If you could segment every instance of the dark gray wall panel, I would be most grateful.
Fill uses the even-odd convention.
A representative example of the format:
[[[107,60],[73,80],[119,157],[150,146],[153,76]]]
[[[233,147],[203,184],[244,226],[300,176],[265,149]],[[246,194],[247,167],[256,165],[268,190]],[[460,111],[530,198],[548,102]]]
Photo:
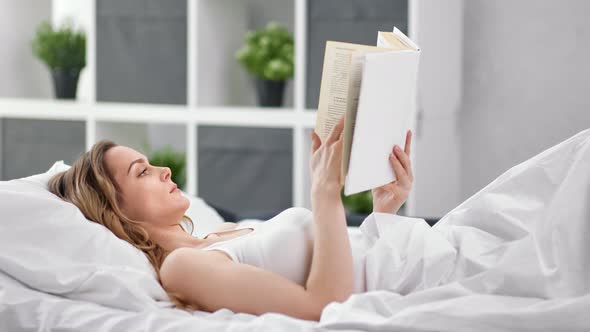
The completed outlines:
[[[306,108],[317,109],[318,103],[322,68],[326,40],[331,40],[372,45],[376,45],[377,31],[392,31],[394,25],[407,34],[407,15],[408,9],[407,0],[324,0],[322,1],[308,1],[308,28],[306,82]]]
[[[182,104],[186,103],[187,21],[185,0],[158,1],[154,0],[103,0],[97,2],[97,100],[102,101]]]
[[[2,124],[2,140],[3,145],[2,164],[3,175],[2,180],[8,180],[45,172],[55,161],[60,160],[70,164],[85,151],[85,122],[42,120],[3,119]]]
[[[213,127],[205,127],[201,126],[197,128],[198,136],[198,170],[199,176],[198,191],[200,197],[215,205],[240,214],[255,214],[260,212],[275,211],[292,207],[292,129]]]

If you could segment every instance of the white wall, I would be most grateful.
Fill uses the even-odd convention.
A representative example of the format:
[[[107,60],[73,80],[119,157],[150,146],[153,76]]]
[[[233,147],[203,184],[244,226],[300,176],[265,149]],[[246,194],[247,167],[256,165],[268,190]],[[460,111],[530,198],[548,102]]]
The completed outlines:
[[[590,126],[590,2],[583,0],[554,1],[549,0],[492,1],[484,0],[465,0],[464,69],[464,103],[460,120],[460,127],[462,147],[461,160],[463,167],[461,187],[461,197],[467,198],[513,165],[525,160]]]
[[[421,49],[421,54],[418,85],[418,109],[419,115],[415,130],[413,159],[414,183],[413,196],[408,214],[427,217],[437,217],[443,215],[460,202],[460,143],[456,125],[462,99],[462,68],[463,0],[415,0],[410,5],[410,17],[415,20],[411,23],[411,34]]]
[[[419,106],[423,113],[418,125],[414,164],[416,174],[412,215],[441,216],[475,193],[508,169],[590,126],[590,19],[590,2],[582,0],[555,1],[547,0],[522,0],[518,1],[460,0],[439,1],[435,0],[415,0],[417,21],[415,37],[422,49],[419,88]]]

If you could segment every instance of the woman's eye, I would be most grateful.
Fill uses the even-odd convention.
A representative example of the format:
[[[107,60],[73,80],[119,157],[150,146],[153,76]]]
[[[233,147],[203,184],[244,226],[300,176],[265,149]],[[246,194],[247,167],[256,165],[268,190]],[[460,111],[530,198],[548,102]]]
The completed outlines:
[[[144,175],[145,174],[147,174],[147,168],[143,170],[139,175],[140,177]]]

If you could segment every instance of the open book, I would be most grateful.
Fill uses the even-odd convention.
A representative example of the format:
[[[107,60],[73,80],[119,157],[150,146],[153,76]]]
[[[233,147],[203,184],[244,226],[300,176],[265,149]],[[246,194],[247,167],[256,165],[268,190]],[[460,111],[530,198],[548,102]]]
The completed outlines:
[[[339,119],[344,115],[345,121],[343,136],[343,152],[341,172],[345,196],[375,188],[395,180],[395,176],[388,157],[395,143],[403,149],[407,130],[412,128],[415,115],[417,73],[420,53],[419,47],[394,26],[393,32],[378,32],[377,46],[373,46],[331,41],[327,41],[325,51],[315,131],[323,142]]]

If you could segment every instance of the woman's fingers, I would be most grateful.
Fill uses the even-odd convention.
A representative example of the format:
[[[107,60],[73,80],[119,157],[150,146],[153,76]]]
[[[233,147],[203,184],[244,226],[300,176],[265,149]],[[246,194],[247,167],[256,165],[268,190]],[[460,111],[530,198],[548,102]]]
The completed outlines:
[[[321,140],[319,137],[315,132],[316,131],[312,131],[311,135],[312,145],[312,153],[315,153],[320,146],[321,144]]]
[[[406,137],[405,146],[405,152],[408,156],[408,158],[411,154],[410,155],[411,148],[412,134],[411,130],[408,130]]]
[[[331,144],[338,140],[343,130],[344,124],[344,114],[337,123],[332,129],[326,141],[327,144]]]
[[[407,174],[410,178],[410,180],[413,180],[413,175],[411,167],[411,162],[408,155],[404,152],[396,145],[393,150],[398,159],[401,163]]]
[[[408,175],[407,174],[401,163],[393,153],[389,158],[391,162],[398,182],[404,186],[408,185],[409,183]]]
[[[344,124],[344,114],[332,129],[330,133],[326,139],[326,144],[331,144],[339,140],[343,130]],[[311,135],[312,139],[312,151],[315,152],[320,147],[322,142],[321,141],[320,137],[314,132],[316,131],[312,131]]]

